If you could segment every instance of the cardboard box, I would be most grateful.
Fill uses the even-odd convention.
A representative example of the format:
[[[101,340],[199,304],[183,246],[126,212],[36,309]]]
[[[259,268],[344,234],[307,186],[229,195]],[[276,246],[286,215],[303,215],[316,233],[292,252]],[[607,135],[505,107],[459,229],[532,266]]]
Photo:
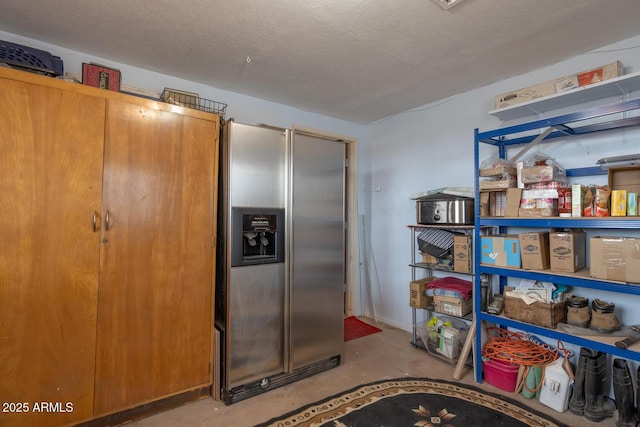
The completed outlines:
[[[479,182],[479,187],[480,191],[498,190],[510,188],[514,188],[518,185],[516,179],[514,176],[510,176],[506,179],[494,180],[483,180]]]
[[[607,280],[625,282],[640,283],[640,238],[608,236],[599,236],[590,238],[590,277]]]
[[[434,298],[434,308],[436,312],[459,317],[465,316],[471,312],[473,303],[471,298],[467,299],[436,295]]]
[[[487,177],[507,175],[516,176],[516,170],[515,166],[504,164],[498,164],[491,168],[479,169],[479,177]]]
[[[460,348],[460,344],[461,340],[459,338],[461,334],[459,330],[453,327],[442,326],[439,331],[439,337],[438,352],[444,356],[449,359],[453,359],[457,358]]]
[[[558,199],[521,199],[518,215],[522,217],[549,217],[558,216]]]
[[[568,231],[553,231],[549,233],[550,270],[573,273],[582,269],[586,266],[586,232],[579,230],[572,230]]]
[[[494,104],[495,109],[499,109],[508,107],[530,101],[540,98],[552,95],[556,93],[553,81],[549,81],[540,83],[505,93],[499,95],[495,97]]]
[[[530,232],[519,234],[522,268],[529,270],[543,270],[548,269],[550,264],[549,249],[549,232]]]
[[[608,168],[608,185],[611,190],[625,190],[629,193],[640,193],[640,166],[631,166],[627,167]]]
[[[620,60],[615,62],[596,68],[569,75],[502,94],[495,97],[495,109],[500,109],[559,93],[618,77],[624,75],[624,68]]]
[[[506,216],[511,217],[517,217],[520,200],[521,189],[515,188],[510,188],[505,191],[486,191],[480,193],[480,217],[502,217]]]
[[[438,262],[438,258],[430,254],[426,253],[421,253],[421,259],[423,263],[433,264],[437,264]]]
[[[524,184],[522,181],[522,171],[524,168],[524,163],[523,161],[519,161],[517,162],[516,163],[516,172],[517,188],[524,189]]]
[[[566,181],[566,170],[554,165],[545,165],[541,166],[525,167],[521,170],[521,179],[524,184],[559,181],[561,182]]]
[[[521,197],[523,189],[518,188],[511,188],[506,190],[506,202],[505,217],[515,217],[519,216],[519,210]]]
[[[454,242],[453,252],[454,264],[454,271],[462,273],[470,273],[472,270],[471,264],[472,256],[472,250],[471,237],[466,235],[454,235]]]
[[[491,236],[481,236],[481,263],[496,266],[520,268],[521,264],[520,243],[517,235],[495,235]]]
[[[611,216],[626,216],[627,210],[627,190],[613,190],[611,193]]]
[[[480,195],[480,216],[483,217],[490,217],[489,202],[491,192],[481,192]]]
[[[571,188],[572,188],[571,198],[571,217],[581,217],[583,212],[583,186],[580,184],[573,184]]]
[[[429,277],[417,280],[410,282],[410,306],[416,308],[425,308],[431,306],[433,303],[433,297],[426,296],[426,284],[431,281],[436,279],[434,277]]]
[[[632,192],[631,192],[627,194],[627,216],[637,216],[638,214],[638,193]]]

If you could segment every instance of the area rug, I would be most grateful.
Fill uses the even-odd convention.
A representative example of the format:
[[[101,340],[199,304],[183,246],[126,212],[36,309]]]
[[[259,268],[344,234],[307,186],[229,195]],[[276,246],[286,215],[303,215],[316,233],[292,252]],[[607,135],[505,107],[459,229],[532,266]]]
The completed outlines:
[[[518,427],[523,426],[568,427],[544,414],[522,406],[515,401],[496,394],[483,391],[476,387],[445,381],[432,380],[423,378],[399,378],[388,380],[384,380],[359,386],[273,419],[255,427],[309,427],[314,426],[337,427],[360,427],[383,426],[387,427],[408,426],[431,427]]]
[[[344,319],[344,342],[359,338],[379,332],[382,330],[378,328],[360,320],[354,316],[350,316]]]

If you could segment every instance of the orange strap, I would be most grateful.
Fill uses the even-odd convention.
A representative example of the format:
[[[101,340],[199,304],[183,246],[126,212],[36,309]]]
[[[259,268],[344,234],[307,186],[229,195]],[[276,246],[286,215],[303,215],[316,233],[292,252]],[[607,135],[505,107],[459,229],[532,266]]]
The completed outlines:
[[[526,339],[523,333],[509,331],[501,328],[493,327],[487,328],[487,333],[490,339],[484,346],[482,350],[482,355],[489,358],[506,362],[527,366],[532,366],[545,365],[557,359],[558,355],[558,351],[546,344],[538,344]],[[491,332],[496,332],[498,335],[492,335]]]

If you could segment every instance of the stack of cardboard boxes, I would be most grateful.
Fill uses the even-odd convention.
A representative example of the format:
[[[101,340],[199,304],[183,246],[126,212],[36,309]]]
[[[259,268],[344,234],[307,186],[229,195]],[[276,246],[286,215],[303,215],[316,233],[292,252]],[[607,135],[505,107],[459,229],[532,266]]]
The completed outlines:
[[[560,272],[575,272],[584,268],[586,264],[586,234],[581,230],[573,230],[551,231],[539,231],[508,235],[490,235],[481,237],[481,263],[503,267],[519,268],[531,270],[544,270],[549,269]]]

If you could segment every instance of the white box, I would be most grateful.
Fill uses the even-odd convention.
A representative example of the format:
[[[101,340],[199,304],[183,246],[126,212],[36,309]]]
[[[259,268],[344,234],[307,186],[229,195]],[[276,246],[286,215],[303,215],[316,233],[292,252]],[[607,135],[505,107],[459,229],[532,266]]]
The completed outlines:
[[[571,210],[572,208],[571,217],[582,217],[582,188],[581,184],[573,184],[571,188],[572,188],[572,201]]]
[[[612,63],[608,64],[592,69],[579,72],[505,93],[499,95],[495,97],[494,102],[495,109],[500,109],[525,102],[582,87],[621,76],[625,73],[623,65],[619,60]]]

